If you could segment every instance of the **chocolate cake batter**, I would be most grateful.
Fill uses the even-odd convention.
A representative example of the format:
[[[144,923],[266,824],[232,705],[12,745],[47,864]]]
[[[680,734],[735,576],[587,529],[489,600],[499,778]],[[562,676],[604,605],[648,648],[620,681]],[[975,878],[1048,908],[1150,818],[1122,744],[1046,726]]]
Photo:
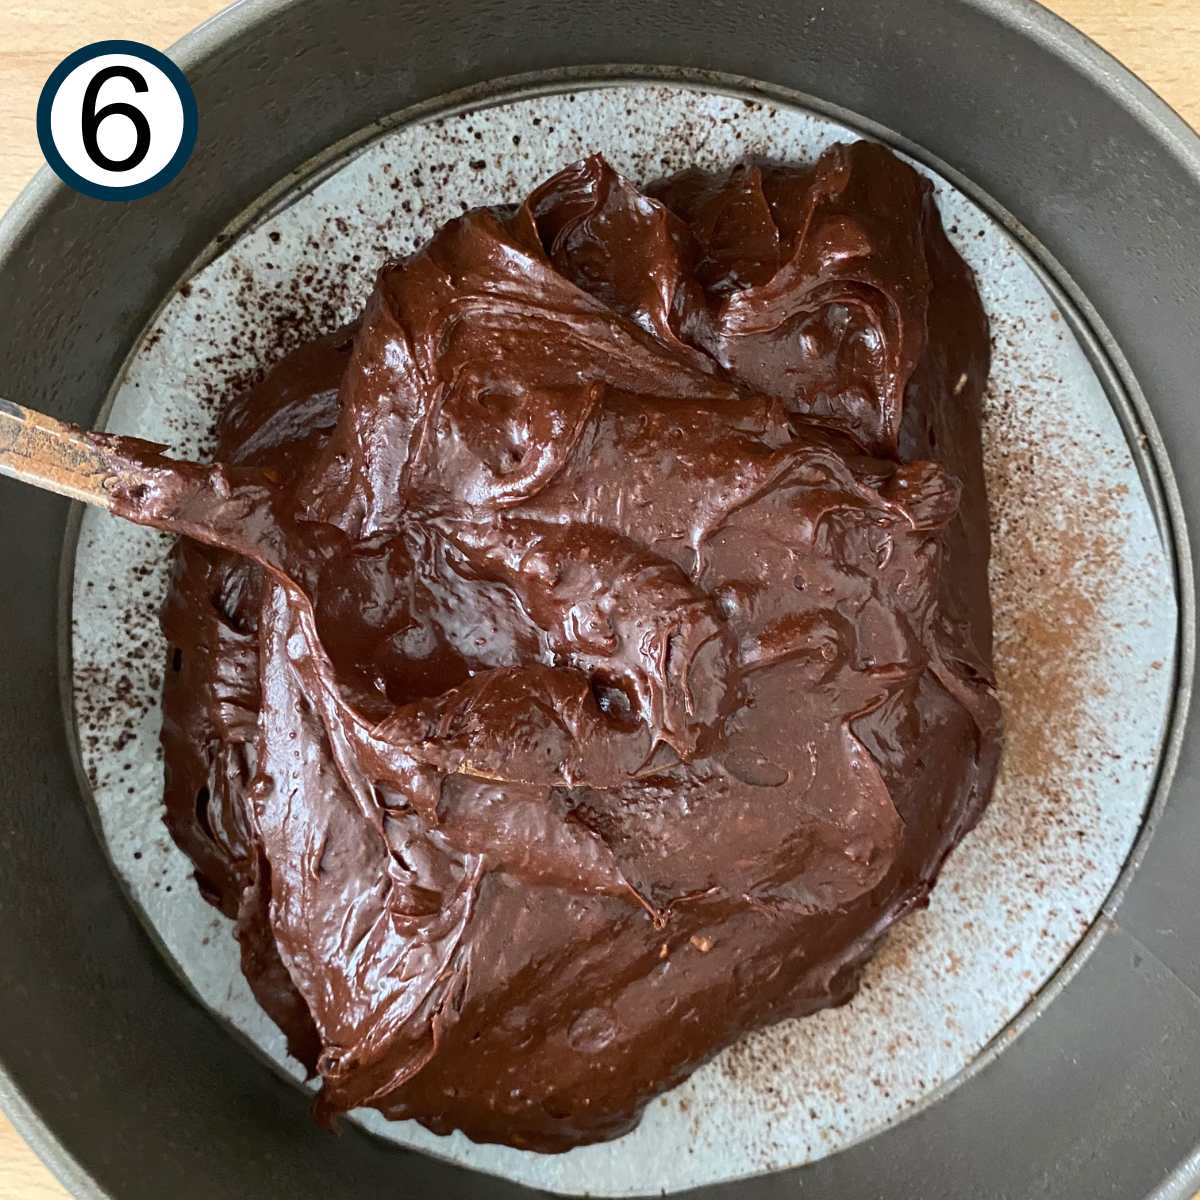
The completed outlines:
[[[812,168],[745,163],[721,178],[691,170],[640,192],[596,156],[562,170],[516,207],[473,211],[443,227],[423,250],[384,266],[358,325],[297,351],[222,414],[216,467],[174,463],[146,444],[135,448],[143,482],[117,496],[121,515],[182,533],[162,622],[171,647],[164,693],[167,822],[207,897],[235,920],[245,974],[297,1057],[320,1076],[322,1118],[362,1105],[483,1140],[551,1152],[627,1132],[646,1104],[749,1029],[846,1001],[890,924],[925,901],[944,858],[978,818],[993,786],[1000,722],[992,687],[987,512],[981,464],[980,401],[988,367],[988,329],[970,272],[945,238],[928,183],[879,145],[835,146]]]

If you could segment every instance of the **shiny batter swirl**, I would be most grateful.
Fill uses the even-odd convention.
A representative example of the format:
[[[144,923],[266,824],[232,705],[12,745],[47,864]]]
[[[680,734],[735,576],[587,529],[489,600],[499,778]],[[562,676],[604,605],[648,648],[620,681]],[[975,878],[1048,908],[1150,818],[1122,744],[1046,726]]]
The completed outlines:
[[[744,163],[722,178],[691,170],[641,192],[596,156],[564,169],[517,206],[467,212],[410,257],[385,264],[358,325],[297,352],[222,413],[217,467],[178,465],[147,446],[130,449],[156,482],[120,499],[123,515],[182,533],[163,619],[171,650],[164,695],[167,823],[208,897],[236,921],[246,976],[299,1059],[320,1075],[323,1116],[363,1105],[484,1140],[549,1151],[622,1134],[651,1100],[749,1029],[846,1001],[890,923],[924,902],[945,856],[978,818],[992,787],[1000,723],[993,693],[979,403],[988,368],[988,330],[971,275],[944,235],[928,183],[883,148],[862,143],[832,148],[812,168]]]

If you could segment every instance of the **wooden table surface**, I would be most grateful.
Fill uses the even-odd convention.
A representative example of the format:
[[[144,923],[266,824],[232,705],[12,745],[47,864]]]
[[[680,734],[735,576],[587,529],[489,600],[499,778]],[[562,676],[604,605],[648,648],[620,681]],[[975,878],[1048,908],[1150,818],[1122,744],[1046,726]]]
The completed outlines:
[[[42,162],[36,139],[34,117],[36,101],[43,82],[60,59],[79,46],[105,38],[131,38],[164,48],[224,6],[211,0],[36,0],[0,12],[0,210],[6,207]],[[1200,129],[1200,74],[1195,65],[1200,58],[1200,4],[1195,0],[1048,0],[1051,8],[1086,32],[1150,84],[1191,123]],[[9,1124],[0,1115],[0,1200],[66,1200],[67,1194]]]

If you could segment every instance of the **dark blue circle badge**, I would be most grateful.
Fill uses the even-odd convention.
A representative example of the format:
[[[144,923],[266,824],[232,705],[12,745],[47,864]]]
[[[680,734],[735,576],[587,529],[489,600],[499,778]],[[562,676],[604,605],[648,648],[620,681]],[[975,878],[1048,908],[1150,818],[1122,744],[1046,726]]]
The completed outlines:
[[[137,199],[159,190],[182,170],[194,148],[199,121],[193,92],[183,72],[161,52],[137,41],[107,40],[90,44],[70,54],[54,70],[43,87],[37,109],[37,130],[42,153],[52,169],[65,183],[87,196],[114,201]]]

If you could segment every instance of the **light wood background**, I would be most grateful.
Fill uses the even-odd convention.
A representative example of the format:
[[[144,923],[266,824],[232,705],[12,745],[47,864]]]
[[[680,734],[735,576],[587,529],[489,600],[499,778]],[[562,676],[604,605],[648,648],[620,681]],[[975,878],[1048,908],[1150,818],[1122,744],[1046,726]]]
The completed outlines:
[[[36,0],[32,4],[6,5],[0,13],[0,211],[7,206],[42,163],[35,132],[34,111],[42,83],[59,60],[77,47],[105,38],[131,38],[164,48],[224,6],[212,0]],[[1200,8],[1199,0],[1048,0],[1049,7],[1077,25],[1144,79],[1196,127],[1200,128]],[[67,1194],[8,1123],[0,1115],[0,1200],[66,1200]]]

